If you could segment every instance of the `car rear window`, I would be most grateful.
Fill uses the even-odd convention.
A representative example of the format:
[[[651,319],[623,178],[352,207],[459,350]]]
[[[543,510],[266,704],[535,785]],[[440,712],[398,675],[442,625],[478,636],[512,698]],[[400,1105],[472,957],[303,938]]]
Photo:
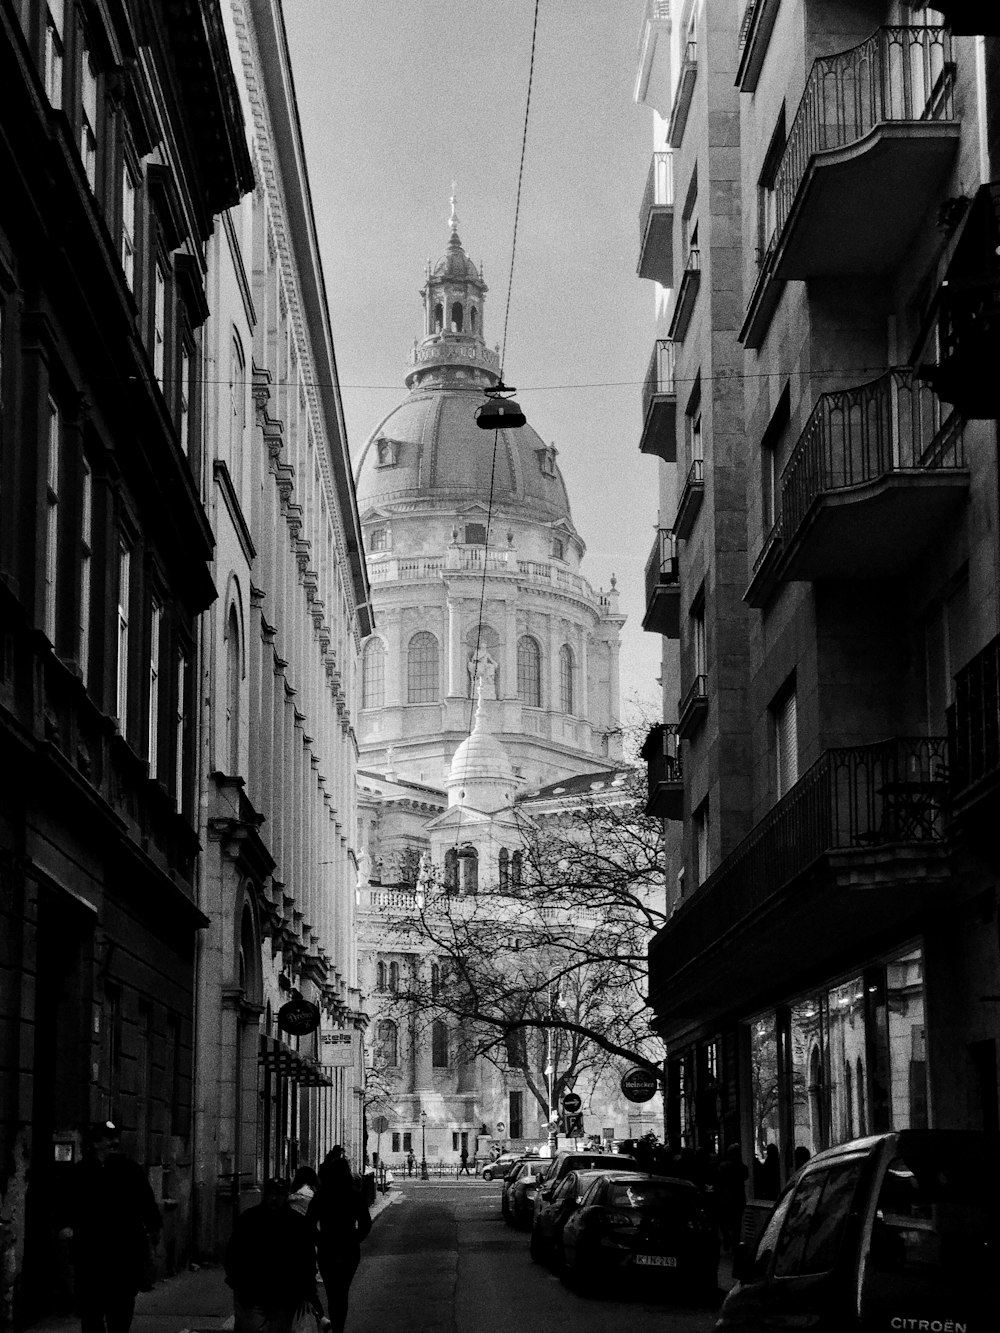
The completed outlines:
[[[639,1169],[637,1164],[630,1159],[619,1156],[610,1157],[605,1154],[575,1154],[566,1159],[566,1170],[588,1170],[615,1167],[624,1171],[631,1169]]]
[[[656,1181],[636,1181],[634,1182],[611,1182],[608,1189],[608,1206],[617,1208],[664,1207],[687,1209],[693,1209],[696,1201],[694,1191]]]

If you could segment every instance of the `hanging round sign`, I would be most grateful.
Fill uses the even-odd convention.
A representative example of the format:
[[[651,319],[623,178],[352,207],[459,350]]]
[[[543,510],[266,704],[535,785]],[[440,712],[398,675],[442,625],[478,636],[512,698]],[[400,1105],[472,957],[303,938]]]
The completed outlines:
[[[293,1035],[305,1035],[315,1031],[319,1027],[320,1017],[319,1008],[314,1004],[301,998],[288,1001],[277,1012],[277,1023],[280,1030]]]
[[[653,1098],[659,1089],[659,1080],[652,1072],[635,1066],[622,1076],[620,1083],[621,1091],[628,1101],[638,1103],[645,1102]]]
[[[389,1119],[384,1115],[377,1115],[372,1122],[372,1128],[378,1136],[388,1131],[389,1127]]]

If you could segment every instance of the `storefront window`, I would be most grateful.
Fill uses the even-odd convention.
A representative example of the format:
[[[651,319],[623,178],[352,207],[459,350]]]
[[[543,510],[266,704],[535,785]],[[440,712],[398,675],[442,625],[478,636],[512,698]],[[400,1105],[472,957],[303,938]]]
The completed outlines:
[[[818,994],[791,1006],[791,1040],[794,1148],[806,1150],[810,1156],[830,1145],[830,1082],[828,1064],[828,1011],[826,994]]]
[[[858,1101],[864,1102],[864,1077],[859,1084],[858,1071],[864,1074],[866,1053],[865,990],[863,978],[858,976],[830,989],[827,996],[829,1018],[828,1059],[831,1118],[831,1144],[844,1142],[858,1136]]]
[[[779,1083],[778,1050],[775,1014],[769,1013],[753,1019],[750,1024],[750,1056],[751,1100],[755,1154],[761,1161],[765,1158],[768,1145],[779,1143]]]
[[[927,1128],[927,1102],[926,1039],[924,1009],[922,951],[918,948],[886,963],[886,988],[888,1019],[889,1064],[892,1128]]]

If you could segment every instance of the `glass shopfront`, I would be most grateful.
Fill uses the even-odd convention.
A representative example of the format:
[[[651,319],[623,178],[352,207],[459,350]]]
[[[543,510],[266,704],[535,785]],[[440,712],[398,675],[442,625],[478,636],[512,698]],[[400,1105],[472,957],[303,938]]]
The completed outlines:
[[[764,1197],[771,1197],[780,1162],[782,1180],[798,1166],[797,1158],[850,1139],[891,1129],[927,1127],[928,1115],[922,948],[915,946],[746,1021],[744,1035],[749,1081],[750,1136],[757,1165],[756,1178]]]

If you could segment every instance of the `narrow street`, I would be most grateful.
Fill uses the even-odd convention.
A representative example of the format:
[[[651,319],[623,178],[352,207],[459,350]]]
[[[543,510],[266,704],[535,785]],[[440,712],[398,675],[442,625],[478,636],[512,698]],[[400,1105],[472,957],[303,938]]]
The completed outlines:
[[[445,1181],[403,1181],[392,1205],[381,1215],[363,1249],[363,1261],[353,1285],[348,1333],[508,1333],[516,1329],[537,1333],[611,1333],[627,1326],[632,1333],[706,1333],[713,1328],[715,1311],[680,1301],[656,1303],[615,1293],[600,1299],[584,1298],[567,1289],[552,1272],[530,1261],[527,1233],[508,1229],[500,1214],[500,1183],[466,1179]]]

